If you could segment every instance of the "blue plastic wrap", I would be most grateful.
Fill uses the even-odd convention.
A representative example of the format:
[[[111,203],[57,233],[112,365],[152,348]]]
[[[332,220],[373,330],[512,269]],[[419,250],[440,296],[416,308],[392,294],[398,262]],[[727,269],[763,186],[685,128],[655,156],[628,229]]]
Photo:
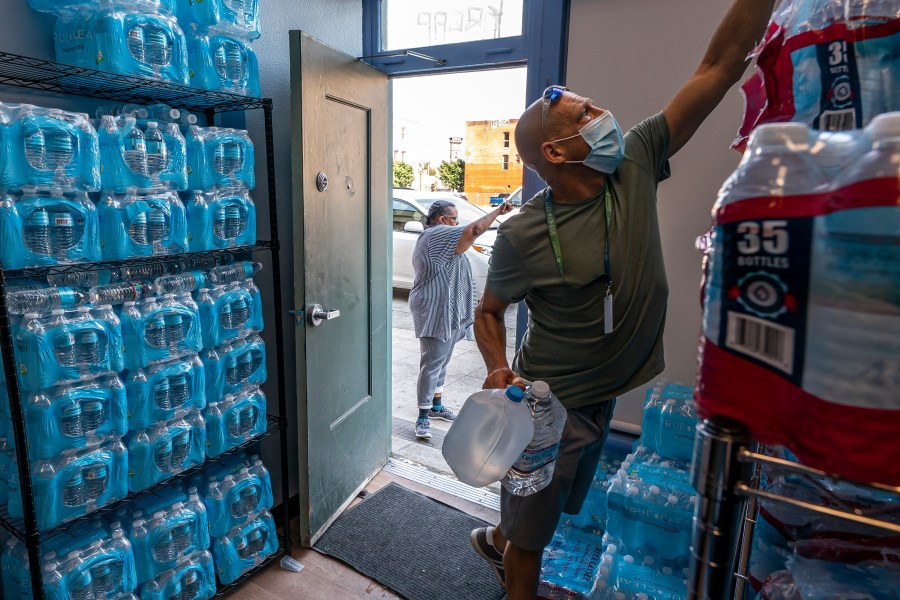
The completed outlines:
[[[196,552],[205,550],[209,547],[210,539],[206,508],[200,500],[199,496],[195,494],[186,502],[178,502],[162,510],[155,511],[150,515],[142,514],[135,518],[130,528],[129,537],[133,545],[138,583],[143,583],[155,578],[172,569]]]
[[[29,444],[29,453],[32,459],[50,459],[65,451],[112,440],[122,436],[127,432],[125,387],[117,375],[46,389],[25,396],[23,405]]]
[[[187,152],[186,141],[177,123],[167,123],[162,126],[164,139],[168,150],[169,160],[168,168],[160,176],[160,180],[171,185],[175,190],[184,191],[188,189],[187,163]]]
[[[187,204],[187,214],[189,230],[188,242],[191,251],[202,251],[246,245],[256,244],[256,211],[255,204],[246,189],[234,192],[212,192],[206,193],[195,191],[192,198]]]
[[[255,186],[255,175],[254,170],[255,160],[253,144],[245,130],[212,127],[206,128],[191,126],[186,133],[188,174],[189,187],[193,190],[209,190],[214,187],[225,188],[238,188],[243,187],[252,190]]]
[[[134,493],[147,488],[205,460],[204,453],[206,439],[205,422],[199,411],[194,410],[183,417],[155,425],[147,429],[131,433],[127,436],[129,452],[128,488]]]
[[[255,52],[250,45],[235,37],[208,33],[199,34],[190,31],[187,36],[187,47],[191,78],[190,86],[254,97],[260,97],[260,86],[258,60]]]
[[[206,401],[220,401],[228,394],[234,394],[243,386],[252,384],[259,385],[264,384],[267,378],[265,343],[259,335],[252,335],[248,337],[201,353],[206,379]]]
[[[245,337],[250,334],[262,331],[263,327],[261,299],[259,290],[250,278],[241,282],[199,290],[197,298],[200,314],[203,345],[206,349],[217,347],[230,340]]]
[[[20,387],[26,391],[35,391],[69,381],[77,381],[104,373],[121,371],[124,367],[120,321],[110,306],[96,308],[82,307],[74,311],[54,310],[50,316],[39,317],[33,313],[26,314],[16,334],[16,354],[18,362]]]
[[[194,355],[155,365],[126,374],[126,382],[128,413],[128,429],[133,430],[145,429],[157,423],[173,419],[177,412],[185,410],[202,410],[206,405],[204,366],[198,356]]]
[[[6,437],[0,437],[0,505],[4,505],[10,502],[10,488],[18,489],[16,456],[13,448],[8,442]],[[14,484],[11,481],[11,477],[17,480]],[[12,473],[9,472],[12,468]]]
[[[174,18],[168,15],[112,12],[96,12],[92,13],[74,13],[60,17],[54,29],[54,41],[57,62],[118,73],[167,80],[188,85],[187,47],[184,34]]]
[[[98,204],[101,246],[103,260],[115,260],[146,256],[183,253],[187,251],[187,226],[184,206],[176,193],[168,190],[144,191],[129,190],[125,195],[106,194]]]
[[[246,466],[216,475],[209,475],[204,499],[208,512],[210,534],[215,537],[223,536],[236,526],[245,522],[263,510],[272,509],[273,499],[270,475],[259,459],[255,459],[252,464],[245,462]]]
[[[94,541],[78,550],[74,550],[65,555],[48,560],[46,554],[43,563],[43,582],[45,598],[56,600],[69,600],[75,598],[115,598],[122,594],[128,594],[136,588],[134,555],[131,544],[125,537],[123,531],[117,523],[112,529],[110,539]]]
[[[123,444],[118,441],[88,449],[67,451],[56,458],[46,461],[32,462],[32,479],[38,529],[49,529],[69,519],[85,514],[105,505],[123,498],[127,495],[128,456]],[[13,498],[14,490],[10,488],[9,515],[15,518],[23,518],[21,498]]]
[[[194,0],[178,0],[178,14],[181,22],[199,25],[203,28],[210,28],[228,33],[245,39],[252,40],[260,37],[260,17],[258,0],[208,0],[204,2],[198,2]]]
[[[260,563],[278,549],[278,542],[274,520],[268,511],[263,511],[259,516],[252,520],[231,530],[226,536],[217,538],[213,541],[212,548],[216,569],[220,582],[226,585],[233,582],[242,574]]]
[[[33,596],[31,587],[29,563],[25,543],[15,538],[11,538],[6,542],[0,562],[0,574],[2,574],[2,585],[4,598],[30,600]]]
[[[86,114],[39,107],[26,104],[0,104],[0,123],[5,123],[6,127],[0,127],[4,134],[0,139],[3,145],[0,155],[0,186],[11,190],[31,185],[56,187],[86,191],[98,191],[100,184],[100,165],[98,137]]]
[[[0,262],[6,270],[35,266],[51,266],[66,262],[100,261],[99,227],[97,210],[85,192],[66,195],[56,192],[29,190],[16,197],[7,197],[0,200]]]
[[[600,558],[603,550],[599,536],[589,535],[577,529],[563,527],[557,529],[549,545],[544,549],[537,597],[552,599],[586,600],[597,597],[592,595],[597,587],[606,584],[601,582],[602,564]]]
[[[179,357],[198,353],[202,347],[201,324],[198,307],[189,294],[176,295],[168,294],[161,299],[151,297],[140,303],[126,302],[121,310],[122,334],[125,347],[124,356],[125,367],[130,370],[142,369],[153,363],[166,361]]]
[[[232,395],[227,395],[223,401],[208,403],[204,415],[206,422],[206,452],[208,457],[214,457],[251,439],[267,430],[266,407],[266,397],[258,386],[249,386]]]
[[[141,600],[170,600],[174,598],[183,598],[187,600],[206,600],[212,597],[216,592],[216,581],[212,554],[206,550],[191,555],[183,560],[174,568],[142,586],[141,591]]]
[[[28,4],[32,9],[57,15],[68,14],[79,12],[93,12],[103,10],[147,12],[151,14],[156,13],[175,15],[176,0],[116,0],[112,3],[101,0],[28,0]]]
[[[104,190],[121,194],[131,187],[150,188],[154,183],[148,174],[146,161],[147,150],[143,132],[134,117],[128,117],[117,119],[111,116],[103,116],[98,127],[98,136],[101,161],[101,181]]]

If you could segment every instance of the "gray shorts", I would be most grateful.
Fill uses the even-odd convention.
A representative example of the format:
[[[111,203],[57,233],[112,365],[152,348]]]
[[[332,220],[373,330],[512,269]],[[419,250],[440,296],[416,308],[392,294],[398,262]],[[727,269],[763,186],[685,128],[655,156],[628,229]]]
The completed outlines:
[[[553,476],[549,485],[538,492],[524,497],[511,494],[501,488],[501,514],[500,525],[503,535],[516,546],[525,550],[540,551],[549,544],[562,513],[576,514],[580,511],[594,477],[608,431],[615,405],[615,399],[596,404],[567,410],[567,419],[563,432]]]

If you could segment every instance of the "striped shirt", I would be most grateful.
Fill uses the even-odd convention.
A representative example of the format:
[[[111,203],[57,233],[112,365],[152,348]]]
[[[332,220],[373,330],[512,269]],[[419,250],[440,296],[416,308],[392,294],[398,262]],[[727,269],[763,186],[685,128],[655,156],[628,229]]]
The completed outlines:
[[[465,253],[455,254],[455,250],[464,230],[464,226],[435,225],[425,230],[417,241],[412,258],[415,275],[412,289],[409,298],[409,305],[413,320],[416,337],[434,337],[444,341],[448,340],[452,330],[467,327],[474,322],[474,301],[476,288],[470,265]]]

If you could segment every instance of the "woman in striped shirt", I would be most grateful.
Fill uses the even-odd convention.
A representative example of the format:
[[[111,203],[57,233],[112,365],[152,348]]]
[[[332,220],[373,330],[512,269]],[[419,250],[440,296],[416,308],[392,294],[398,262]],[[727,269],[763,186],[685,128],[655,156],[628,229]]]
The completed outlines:
[[[420,370],[417,385],[418,418],[415,425],[415,435],[419,438],[431,438],[430,418],[454,421],[454,413],[442,405],[442,390],[447,369],[455,344],[465,336],[474,320],[475,284],[468,259],[464,254],[498,216],[508,213],[514,208],[512,204],[505,202],[483,217],[465,226],[459,225],[457,208],[451,201],[437,199],[429,209],[424,231],[417,241],[412,258],[415,275],[409,298],[409,305],[421,351]]]

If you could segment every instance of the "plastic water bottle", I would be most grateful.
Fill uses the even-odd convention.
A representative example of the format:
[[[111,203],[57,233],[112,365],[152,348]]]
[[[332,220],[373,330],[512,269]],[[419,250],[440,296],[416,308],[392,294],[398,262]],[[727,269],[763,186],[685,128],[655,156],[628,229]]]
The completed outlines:
[[[45,151],[44,156],[45,169],[54,171],[62,170],[71,163],[75,153],[75,147],[70,133],[64,128],[57,125],[52,127],[48,127],[44,132]],[[49,112],[50,117],[60,123],[62,118],[62,111],[57,109],[51,109]]]
[[[139,175],[147,175],[147,152],[144,135],[133,120],[129,119],[130,128],[123,142],[124,146],[124,161],[128,169]]]
[[[251,404],[242,408],[239,413],[239,427],[241,435],[247,435],[252,431],[256,423],[257,411],[256,407]]]
[[[231,328],[243,328],[249,320],[250,312],[249,306],[245,298],[239,297],[231,303]]]
[[[109,562],[111,573],[110,577],[113,584],[113,590],[120,587],[124,578],[124,561],[118,558],[114,558]],[[117,521],[110,524],[112,543],[113,546],[119,548],[128,545],[130,546],[125,538],[123,529],[120,522]]]
[[[155,280],[154,287],[158,294],[175,294],[190,293],[206,286],[206,275],[201,271],[190,272],[160,277]]]
[[[248,543],[247,539],[242,535],[238,535],[234,540],[234,545],[235,551],[240,560],[244,560],[252,556]]]
[[[108,482],[108,470],[105,464],[96,464],[85,469],[83,474],[84,480],[84,492],[86,501],[94,501],[101,497],[107,488]]]
[[[49,213],[50,225],[52,229],[51,240],[51,248],[53,255],[61,259],[65,259],[68,251],[75,246],[75,225],[73,217],[70,212],[64,210]]]
[[[162,131],[158,128],[158,123],[154,121],[149,121],[146,126],[146,130],[144,134],[147,158],[147,167],[148,175],[153,178],[158,178],[160,174],[166,171],[169,165],[169,160],[168,151]]]
[[[148,242],[155,245],[163,242],[167,236],[166,217],[164,212],[160,210],[153,210],[149,212],[148,221]]]
[[[185,522],[173,527],[172,531],[173,539],[173,548],[176,556],[180,556],[183,552],[191,547],[192,543],[191,535],[192,531],[192,522]],[[181,510],[182,506],[179,502],[174,510],[178,511]]]
[[[241,47],[236,43],[232,41],[225,41],[214,51],[214,62],[216,71],[220,77],[226,81],[229,87],[239,83],[245,78],[245,63],[243,53]]]
[[[172,461],[174,469],[179,470],[183,467],[184,462],[188,456],[190,448],[191,437],[189,429],[174,435],[171,442],[172,448]]]
[[[137,245],[149,245],[147,215],[147,211],[142,211],[135,214],[129,226],[129,236]]]
[[[50,237],[50,221],[47,211],[42,208],[38,208],[31,213],[25,221],[24,226],[24,239],[26,247],[33,253],[43,255],[50,256],[52,252]]]
[[[225,369],[226,379],[226,383],[231,386],[236,385],[242,381],[239,375],[237,361],[233,356],[229,355],[226,359],[226,365]]]
[[[63,409],[60,419],[60,429],[62,434],[69,437],[80,437],[84,435],[81,418],[81,404],[77,402],[73,402]]]
[[[166,104],[160,103],[147,106],[148,117],[163,123],[177,123],[181,116],[181,111]]]
[[[157,383],[154,392],[154,401],[158,408],[162,410],[168,410],[172,408],[171,396],[169,378],[162,377]]]
[[[26,160],[31,167],[40,171],[45,171],[45,149],[46,145],[45,138],[42,128],[38,127],[33,127],[25,136],[24,144],[25,148],[25,156]]]
[[[94,596],[91,577],[91,573],[89,569],[81,571],[76,571],[71,577],[68,583],[68,596],[70,600],[94,600]]]
[[[222,144],[223,156],[223,174],[232,174],[242,168],[244,159],[242,146],[238,141],[228,140]]]
[[[241,214],[242,212],[240,207],[235,204],[229,204],[225,210],[225,238],[231,240],[236,238],[242,233],[241,226],[242,218]]]
[[[73,367],[77,365],[76,346],[76,341],[74,336],[70,333],[64,333],[56,338],[55,353],[59,364],[64,367]]]
[[[100,363],[101,357],[99,338],[96,331],[90,330],[78,332],[76,346],[76,361],[79,366],[84,367],[88,367]]]
[[[244,261],[229,265],[219,266],[210,270],[209,277],[210,281],[217,284],[224,284],[243,280],[252,277],[262,269],[262,265],[257,262],[252,262]]]
[[[181,600],[193,600],[198,596],[200,589],[200,577],[196,569],[189,569],[184,574],[181,580]]]
[[[155,25],[148,25],[145,29],[144,33],[145,63],[153,66],[158,75],[160,68],[169,64],[171,57],[169,38],[165,30]]]
[[[96,306],[103,305],[119,305],[128,302],[133,302],[142,300],[150,294],[149,286],[140,281],[123,281],[123,282],[92,287],[88,293],[88,297],[91,303]]]
[[[154,348],[166,348],[166,343],[165,322],[164,318],[161,314],[157,313],[151,321],[147,325],[145,331],[145,340],[149,347]]]
[[[163,441],[159,444],[154,453],[154,462],[158,470],[163,473],[168,473],[173,470],[172,455],[173,446],[171,438],[170,438]]]
[[[239,495],[241,508],[239,516],[245,516],[254,513],[259,503],[259,488],[255,485],[250,485],[241,490]]]
[[[83,476],[81,471],[76,471],[64,486],[62,496],[64,505],[70,507],[82,506],[84,503],[84,483]]]
[[[551,392],[548,383],[537,380],[531,387],[527,396],[527,400],[533,411],[534,434],[531,441],[509,470],[501,483],[508,492],[518,496],[526,496],[541,490],[549,484],[553,474],[561,436],[567,416],[565,409]]]
[[[94,598],[104,598],[107,593],[112,591],[116,588],[116,583],[112,578],[111,567],[112,559],[99,561],[90,569]]]
[[[500,480],[533,438],[534,428],[531,412],[527,404],[523,403],[524,392],[515,386],[511,386],[505,390],[481,390],[473,394],[467,399],[445,438],[442,450],[443,456],[459,480],[471,486],[481,487]]]
[[[82,429],[86,434],[95,432],[104,424],[106,419],[105,408],[103,402],[99,400],[86,400],[81,403],[81,417]]]
[[[227,430],[230,436],[234,438],[237,438],[242,436],[240,417],[240,411],[232,407],[223,415]]]
[[[171,376],[169,379],[169,392],[170,406],[173,408],[178,408],[188,401],[188,390],[187,375],[180,373]]]
[[[251,531],[247,534],[247,548],[250,556],[254,556],[258,554],[263,550],[265,543],[265,537],[264,532],[258,528]]]
[[[236,382],[243,382],[247,380],[253,372],[251,351],[248,351],[239,356],[236,360]]]
[[[247,353],[251,355],[251,362],[250,375],[255,374],[260,367],[262,363],[262,352],[254,347]]]
[[[176,346],[184,340],[185,336],[185,330],[184,321],[182,315],[177,313],[165,315],[164,321],[165,323],[165,340],[166,346],[171,347]]]
[[[153,514],[153,520],[158,526],[154,529],[158,535],[156,540],[151,549],[151,551],[154,561],[158,563],[167,563],[174,559],[172,530],[162,528],[161,522],[165,516],[164,512],[160,511]]]
[[[178,120],[178,124],[183,127],[189,127],[196,124],[198,121],[197,116],[193,114],[186,111],[181,111],[181,115]]]
[[[233,322],[232,309],[231,303],[223,303],[220,309],[219,318],[220,326],[225,329],[230,329],[234,328]]]
[[[141,63],[145,63],[145,53],[144,30],[143,25],[136,25],[127,32],[127,46],[130,53],[137,62]]]
[[[46,313],[56,309],[73,309],[83,304],[88,297],[83,293],[68,286],[52,287],[33,290],[21,290],[7,294],[7,304],[10,314]]]
[[[225,207],[216,204],[213,221],[213,232],[216,238],[221,239],[227,239],[227,216]]]

